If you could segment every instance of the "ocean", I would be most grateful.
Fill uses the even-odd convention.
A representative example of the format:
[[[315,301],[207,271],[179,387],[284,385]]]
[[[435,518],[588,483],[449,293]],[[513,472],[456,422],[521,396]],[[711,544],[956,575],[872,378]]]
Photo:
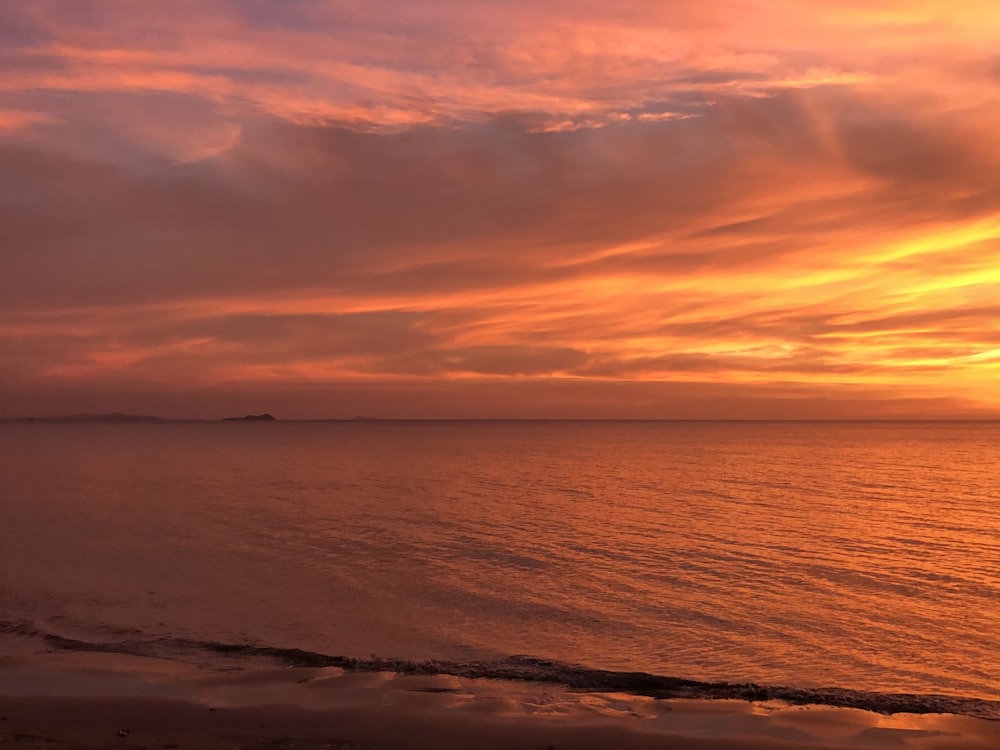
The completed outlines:
[[[0,656],[63,649],[113,651],[229,665],[261,659],[565,682],[573,686],[725,697],[805,697],[820,703],[951,711],[1000,719],[1000,422],[623,422],[603,421],[275,422],[137,424],[0,424]]]

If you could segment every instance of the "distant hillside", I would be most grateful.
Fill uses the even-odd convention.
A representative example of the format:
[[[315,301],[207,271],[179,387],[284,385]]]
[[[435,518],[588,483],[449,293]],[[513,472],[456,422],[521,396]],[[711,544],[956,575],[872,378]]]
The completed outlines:
[[[248,415],[241,417],[227,417],[222,421],[276,421],[275,417],[268,413],[264,413],[257,415]]]
[[[52,417],[29,417],[12,421],[51,423],[159,423],[165,421],[159,416],[137,415],[115,412],[110,413],[95,414],[85,413]]]

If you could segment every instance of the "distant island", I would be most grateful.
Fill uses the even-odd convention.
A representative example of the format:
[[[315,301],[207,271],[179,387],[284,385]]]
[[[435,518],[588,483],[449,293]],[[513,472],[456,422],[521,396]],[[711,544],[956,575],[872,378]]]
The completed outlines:
[[[174,422],[190,422],[211,421],[215,420],[168,419],[151,415],[139,415],[117,412],[96,414],[90,413],[81,413],[68,415],[50,416],[11,417],[0,418],[0,423],[76,424],[156,424]],[[271,413],[262,413],[256,415],[252,414],[240,417],[227,417],[216,421],[278,421]]]
[[[147,415],[137,415],[115,412],[98,414],[84,413],[51,417],[28,417],[9,421],[49,423],[160,423],[166,421],[160,417]]]

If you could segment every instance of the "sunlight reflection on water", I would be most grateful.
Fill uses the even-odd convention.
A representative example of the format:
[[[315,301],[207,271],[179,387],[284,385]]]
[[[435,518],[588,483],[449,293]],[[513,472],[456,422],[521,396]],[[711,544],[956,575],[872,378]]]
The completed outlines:
[[[606,668],[647,670],[684,677],[1000,697],[1000,517],[1000,424],[985,423],[278,423],[269,424],[0,425],[1,600],[7,617],[45,623],[64,632],[240,639],[340,654],[473,658],[525,653]]]

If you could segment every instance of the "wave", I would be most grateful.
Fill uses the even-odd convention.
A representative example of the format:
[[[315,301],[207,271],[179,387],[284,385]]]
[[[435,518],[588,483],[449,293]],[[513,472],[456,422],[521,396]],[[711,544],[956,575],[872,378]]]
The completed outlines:
[[[68,651],[101,652],[170,659],[194,652],[232,657],[262,658],[288,667],[335,667],[358,672],[392,671],[404,675],[452,675],[463,678],[507,680],[556,684],[585,692],[616,692],[663,699],[735,699],[751,701],[783,701],[790,704],[855,708],[883,714],[906,713],[947,713],[1000,721],[1000,701],[968,697],[933,694],[890,693],[834,687],[806,688],[752,683],[709,682],[643,672],[606,670],[525,655],[514,655],[498,660],[473,660],[370,658],[331,655],[302,649],[173,637],[109,642],[94,642],[65,637],[23,622],[0,621],[0,633],[41,639],[51,648]]]

